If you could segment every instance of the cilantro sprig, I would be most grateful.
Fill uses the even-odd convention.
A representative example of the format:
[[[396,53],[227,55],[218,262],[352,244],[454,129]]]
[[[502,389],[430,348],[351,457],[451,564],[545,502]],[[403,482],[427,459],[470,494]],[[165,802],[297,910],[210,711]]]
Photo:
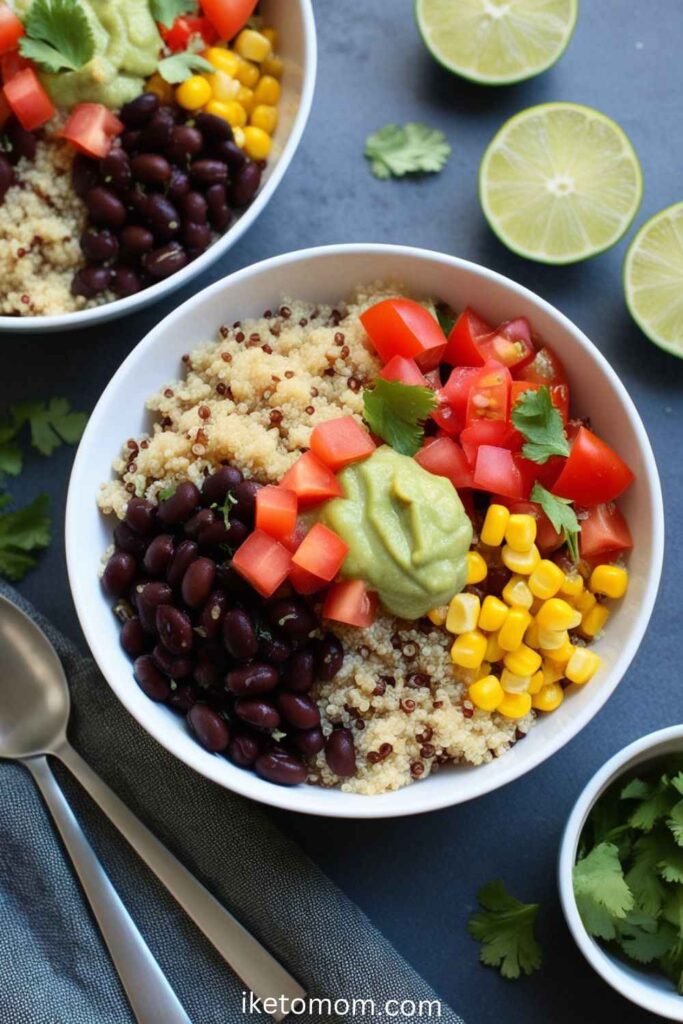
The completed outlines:
[[[27,507],[12,511],[4,511],[13,501],[7,493],[0,496],[0,574],[10,580],[18,581],[37,564],[36,553],[49,545],[51,537],[50,532],[51,521],[48,512],[49,498],[45,495],[40,495]]]
[[[436,406],[436,397],[431,389],[416,385],[406,385],[397,381],[388,381],[378,377],[372,388],[365,389],[363,394],[364,404],[364,418],[371,431],[401,454],[412,456],[420,449],[424,436],[424,428],[423,423]]]
[[[366,138],[365,155],[370,162],[372,172],[377,178],[385,180],[393,176],[398,177],[414,173],[432,173],[440,171],[445,164],[451,152],[451,148],[443,132],[429,127],[419,122],[410,122],[402,126],[389,124]]]
[[[537,389],[525,391],[512,409],[511,419],[515,428],[521,432],[526,441],[521,451],[524,457],[539,464],[545,464],[550,457],[556,455],[568,457],[570,451],[560,411],[553,404],[549,388],[544,386]]]
[[[578,543],[581,527],[570,499],[555,496],[539,483],[535,482],[531,495],[531,501],[539,504],[547,516],[555,530],[563,536],[571,556],[574,562],[578,561],[579,556]]]
[[[171,28],[176,18],[185,14],[196,12],[197,8],[197,3],[193,0],[151,0],[150,5],[150,9],[154,20],[167,28]]]
[[[499,968],[501,975],[509,979],[517,979],[523,971],[527,975],[540,968],[542,960],[542,952],[534,933],[534,926],[539,907],[535,904],[526,904],[508,894],[502,881],[498,880],[489,883],[481,888],[476,897],[482,909],[471,917],[468,926],[469,933],[482,944],[480,959],[485,965]]]
[[[173,84],[179,84],[198,72],[212,72],[216,70],[210,62],[198,54],[188,51],[183,51],[163,59],[159,62],[157,70],[160,76],[167,82]]]
[[[19,48],[22,55],[36,62],[43,70],[53,73],[79,70],[92,59],[95,53],[95,36],[85,8],[78,0],[33,0],[24,20],[25,35],[19,39]]]

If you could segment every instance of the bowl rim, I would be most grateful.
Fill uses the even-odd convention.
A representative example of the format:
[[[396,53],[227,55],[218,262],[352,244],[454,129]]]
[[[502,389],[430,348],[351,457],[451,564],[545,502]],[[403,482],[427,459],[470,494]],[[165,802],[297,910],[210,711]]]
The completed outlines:
[[[310,114],[316,83],[318,56],[317,38],[312,0],[287,0],[298,5],[301,12],[303,27],[303,39],[302,90],[297,110],[287,139],[268,179],[253,201],[226,232],[198,258],[171,276],[131,296],[120,298],[93,308],[46,316],[16,317],[0,314],[0,332],[50,333],[84,328],[109,320],[114,320],[149,306],[184,286],[210,267],[235,245],[256,220],[272,197],[289,167],[299,145]]]
[[[680,741],[683,747],[683,725],[674,725],[646,734],[615,753],[589,780],[582,790],[567,820],[560,844],[557,868],[557,879],[561,905],[567,925],[579,949],[592,968],[616,991],[636,1005],[670,1020],[683,1021],[683,996],[676,993],[660,991],[647,984],[645,972],[643,982],[633,975],[639,971],[636,964],[630,972],[622,968],[586,930],[579,914],[573,889],[572,876],[580,835],[590,811],[604,791],[623,773],[627,766],[646,761],[650,752],[671,741]]]
[[[644,425],[621,380],[600,351],[572,321],[544,299],[500,273],[464,259],[421,248],[383,243],[343,243],[303,249],[271,257],[236,271],[195,294],[158,323],[128,355],[105,388],[92,413],[77,451],[70,478],[66,504],[65,539],[68,577],[79,621],[95,660],[120,700],[151,736],[201,774],[231,790],[271,806],[320,816],[362,819],[398,817],[433,811],[479,797],[511,782],[531,770],[561,749],[598,713],[623,677],[638,649],[653,610],[662,571],[664,524],[662,493],[656,463]],[[447,796],[425,795],[417,808],[407,799],[404,805],[373,808],[373,799],[356,795],[353,810],[326,803],[323,790],[318,800],[310,796],[305,807],[298,807],[291,794],[297,790],[271,785],[257,794],[253,793],[250,773],[242,772],[229,787],[214,761],[203,759],[204,751],[197,745],[197,754],[181,755],[151,730],[126,699],[129,687],[107,676],[106,661],[99,650],[99,639],[90,612],[84,573],[90,571],[81,566],[74,510],[79,498],[79,480],[104,410],[127,370],[166,331],[170,321],[225,288],[286,265],[309,261],[319,257],[344,255],[403,256],[415,260],[441,264],[456,270],[465,270],[504,286],[512,296],[525,299],[569,331],[608,377],[635,434],[642,458],[653,519],[652,555],[645,588],[635,624],[623,646],[619,660],[596,692],[595,701],[576,714],[568,728],[534,753],[522,770],[514,763],[488,782],[485,770],[479,773],[478,783],[463,797],[455,785]]]

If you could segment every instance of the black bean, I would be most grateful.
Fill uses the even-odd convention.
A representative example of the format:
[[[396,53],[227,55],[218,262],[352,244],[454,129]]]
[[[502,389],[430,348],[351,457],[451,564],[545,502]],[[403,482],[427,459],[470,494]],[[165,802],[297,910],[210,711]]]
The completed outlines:
[[[215,141],[232,140],[233,136],[233,132],[229,123],[225,119],[201,111],[194,119],[195,126],[207,140]]]
[[[102,577],[103,588],[108,595],[114,597],[121,597],[127,593],[136,575],[136,561],[133,555],[124,551],[115,551],[107,561]]]
[[[325,754],[328,766],[338,776],[344,778],[354,776],[356,768],[356,760],[353,736],[349,728],[340,728],[334,730],[327,739]]]
[[[307,693],[312,687],[315,680],[314,655],[312,651],[308,649],[302,649],[293,653],[286,667],[285,678],[285,684],[288,690],[297,693]]]
[[[130,154],[135,152],[139,149],[142,132],[138,128],[125,131],[121,137],[121,145],[126,152]]]
[[[281,721],[280,715],[276,708],[268,701],[250,698],[242,698],[235,701],[234,711],[238,718],[259,731],[266,732],[271,732],[279,726]]]
[[[204,633],[205,637],[212,638],[222,631],[223,619],[226,613],[228,604],[228,598],[224,591],[220,590],[215,590],[210,596],[202,610],[199,621],[200,626]]]
[[[184,245],[190,250],[195,251],[198,255],[210,245],[212,238],[212,234],[211,229],[208,224],[201,224],[188,221],[183,224],[181,232],[181,238]]]
[[[126,220],[126,209],[124,205],[115,193],[109,189],[101,186],[96,186],[87,192],[84,201],[91,219],[94,224],[115,228],[121,228]]]
[[[37,138],[33,133],[25,129],[16,119],[12,118],[8,123],[6,127],[5,132],[10,143],[12,158],[16,161],[21,158],[25,158],[32,161],[35,157],[37,148]]]
[[[233,490],[243,479],[240,471],[230,466],[223,466],[205,478],[202,487],[202,497],[206,503],[219,505],[223,504],[229,491]]]
[[[218,183],[226,183],[228,176],[228,170],[227,166],[223,161],[212,159],[201,159],[192,162],[189,169],[191,179],[196,182],[203,185],[210,185]]]
[[[239,660],[245,660],[251,658],[256,654],[258,647],[258,640],[252,619],[246,611],[237,607],[227,612],[223,622],[223,641],[229,654]]]
[[[227,592],[233,598],[247,598],[253,595],[253,592],[242,576],[227,562],[218,566],[217,573],[216,582],[219,587]]]
[[[187,521],[197,507],[200,501],[200,495],[196,486],[191,481],[184,481],[179,484],[172,495],[166,499],[161,501],[158,507],[158,516],[161,522],[167,525],[176,526],[182,524]]]
[[[216,690],[221,687],[223,680],[223,674],[220,668],[211,661],[201,661],[195,666],[193,676],[196,683],[202,690]]]
[[[116,546],[136,557],[141,557],[146,548],[148,541],[137,531],[132,529],[128,522],[124,521],[118,523],[114,530],[113,536]]]
[[[129,252],[137,255],[148,251],[152,249],[154,245],[154,234],[148,229],[138,225],[128,225],[121,231],[120,240],[122,247]]]
[[[74,295],[90,298],[108,289],[112,280],[112,271],[110,267],[94,266],[89,266],[77,271],[72,281],[71,290]]]
[[[186,613],[166,603],[159,606],[156,612],[156,629],[164,646],[173,654],[178,656],[186,654],[192,648],[193,638],[193,633],[191,621]],[[148,583],[148,587],[154,585]]]
[[[281,692],[277,698],[277,707],[283,718],[295,728],[304,730],[320,726],[320,713],[316,702],[311,698],[305,695],[296,693]]]
[[[156,526],[157,516],[157,512],[156,507],[149,501],[145,499],[137,497],[132,497],[129,501],[126,510],[125,517],[125,522],[136,532],[142,535],[148,535],[153,532]]]
[[[129,594],[129,601],[132,607],[139,612],[139,600],[142,592],[147,583],[154,582],[145,576],[137,576],[132,585]]]
[[[126,266],[120,266],[115,269],[111,286],[115,293],[121,297],[129,296],[137,293],[144,287],[143,282],[139,274],[131,268]]]
[[[221,518],[213,523],[202,528],[198,537],[199,544],[203,548],[215,548],[222,545],[226,545],[234,550],[245,540],[249,533],[249,529],[240,521],[231,516],[227,528]]]
[[[236,171],[227,191],[229,204],[238,208],[248,206],[255,196],[261,183],[261,169],[254,161],[248,161]]]
[[[209,213],[210,222],[215,231],[221,233],[227,230],[233,219],[233,212],[227,204],[221,207],[212,208]]]
[[[122,199],[130,211],[142,217],[146,217],[149,196],[143,185],[136,183],[122,195]]]
[[[80,241],[81,249],[87,258],[93,262],[100,263],[113,259],[118,252],[119,244],[117,237],[110,231],[106,229],[99,230],[89,227],[82,233]]]
[[[136,603],[142,624],[146,632],[153,634],[158,631],[157,620],[157,610],[162,606],[166,606],[172,599],[172,593],[170,588],[166,583],[153,581],[147,583],[139,590]],[[184,653],[184,651],[178,651],[173,653]]]
[[[188,263],[188,256],[184,249],[176,242],[171,242],[167,245],[154,250],[143,257],[143,264],[150,276],[158,280],[165,279],[183,268]]]
[[[227,748],[230,737],[228,725],[217,713],[205,705],[196,703],[187,714],[187,721],[191,730],[199,742],[206,750],[216,753],[221,752]]]
[[[127,152],[121,148],[111,149],[109,154],[100,163],[100,174],[102,183],[120,193],[124,193],[130,188],[132,181],[131,161]]]
[[[240,169],[245,163],[247,158],[244,153],[233,140],[225,140],[214,145],[214,152],[216,156],[227,164],[231,172],[234,173]]]
[[[208,187],[204,193],[209,210],[218,209],[224,207],[227,203],[227,196],[225,184],[213,184]]]
[[[232,514],[237,518],[248,525],[253,524],[255,515],[256,495],[261,488],[261,485],[252,480],[245,480],[234,487],[233,494],[235,502],[231,509]]]
[[[248,665],[228,671],[225,681],[226,690],[238,697],[268,693],[276,688],[279,678],[277,670],[273,666],[263,663],[253,662]]]
[[[293,733],[291,738],[294,745],[300,753],[306,756],[311,756],[321,751],[325,745],[325,740],[322,731],[318,726],[310,729]]]
[[[138,616],[133,616],[126,621],[122,627],[120,636],[121,646],[128,656],[134,659],[146,653],[149,647],[149,641]]]
[[[171,179],[171,165],[165,157],[155,153],[142,153],[133,157],[131,161],[131,168],[134,176],[137,180],[147,184],[162,185]]]
[[[167,570],[166,577],[168,584],[174,588],[180,587],[183,578],[187,569],[197,556],[198,552],[198,546],[194,541],[188,540],[183,540],[177,547]]]
[[[171,178],[167,187],[167,193],[168,197],[171,201],[175,202],[190,191],[191,186],[189,176],[178,168],[174,168],[172,172]]]
[[[295,598],[283,598],[276,601],[269,609],[269,617],[271,622],[279,627],[285,635],[294,639],[302,639],[308,636],[317,626],[317,620],[308,606]]]
[[[173,114],[168,107],[162,107],[154,113],[141,132],[138,142],[138,150],[146,152],[162,152],[170,142],[175,122]]]
[[[194,666],[192,659],[184,656],[177,657],[173,655],[161,644],[157,644],[152,651],[152,657],[158,668],[171,678],[175,680],[189,677],[192,674]]]
[[[196,702],[197,698],[191,685],[186,684],[182,684],[172,691],[168,699],[168,705],[176,711],[185,714],[191,709]]]
[[[250,767],[262,751],[263,747],[262,738],[254,735],[245,733],[236,733],[231,739],[228,747],[227,754],[228,758],[234,763],[241,767]]]
[[[134,675],[141,689],[152,700],[158,702],[166,702],[171,692],[168,679],[159,669],[149,655],[142,655],[134,661]]]
[[[4,155],[0,155],[0,201],[2,201],[7,191],[14,183],[14,171],[9,161]]]
[[[119,113],[119,117],[126,127],[133,128],[139,128],[146,124],[159,107],[159,98],[153,93],[147,92],[141,94],[133,100],[123,105]]]
[[[195,540],[203,528],[212,524],[216,521],[215,513],[209,508],[201,508],[198,512],[194,513],[189,520],[185,523],[184,529],[185,535]]]
[[[259,641],[259,654],[264,660],[277,665],[281,665],[285,663],[291,654],[291,646],[285,641],[279,638],[273,638],[261,637]]]
[[[202,194],[196,191],[190,191],[182,197],[179,203],[179,209],[184,219],[196,224],[202,224],[206,223],[208,206],[206,199]]]
[[[182,581],[181,592],[183,600],[188,607],[197,608],[205,604],[212,590],[215,578],[216,566],[212,560],[205,557],[199,557],[189,566]]]
[[[166,153],[170,160],[181,165],[200,152],[204,142],[201,132],[187,124],[175,126],[172,131],[170,141],[166,149]]]
[[[158,534],[150,543],[145,553],[143,560],[144,569],[152,576],[159,577],[164,575],[170,563],[174,553],[174,539],[172,535],[168,534]]]
[[[308,774],[307,768],[300,759],[281,750],[272,750],[260,755],[254,763],[255,772],[267,781],[282,785],[296,785],[306,781]]]
[[[332,680],[341,669],[344,657],[343,645],[337,636],[329,632],[320,640],[316,640],[313,646],[315,654],[315,665],[318,678],[326,682]]]
[[[88,191],[95,186],[96,186],[99,180],[99,172],[97,163],[83,154],[77,153],[73,160],[72,169],[72,184],[75,192],[80,198],[84,198]]]
[[[177,209],[165,196],[158,194],[149,195],[146,205],[145,213],[155,237],[160,241],[167,241],[179,233],[181,223],[181,219]]]

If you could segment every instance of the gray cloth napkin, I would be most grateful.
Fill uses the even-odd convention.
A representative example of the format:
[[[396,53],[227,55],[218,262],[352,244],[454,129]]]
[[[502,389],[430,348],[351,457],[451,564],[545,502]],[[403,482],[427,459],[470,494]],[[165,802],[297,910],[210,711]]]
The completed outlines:
[[[149,737],[120,704],[92,660],[84,656],[10,588],[0,584],[0,592],[36,619],[60,654],[74,698],[70,738],[81,753],[143,821],[288,968],[315,997],[343,1000],[336,1013],[314,1012],[289,1017],[301,1021],[374,1019],[369,1004],[352,1012],[352,999],[374,1000],[376,1016],[421,1019],[409,1005],[432,1000],[431,1017],[453,1024],[463,1023],[379,933],[360,910],[291,842],[271,824],[258,806],[228,792],[193,772]],[[96,926],[36,787],[24,767],[0,761],[0,1024],[130,1024],[134,1020]],[[194,1024],[230,1024],[263,1017],[243,1011],[243,986],[176,904],[65,771],[56,766],[56,775],[120,894]],[[405,1014],[396,1011],[403,999],[410,1001]],[[431,1016],[425,1005],[421,1018]]]

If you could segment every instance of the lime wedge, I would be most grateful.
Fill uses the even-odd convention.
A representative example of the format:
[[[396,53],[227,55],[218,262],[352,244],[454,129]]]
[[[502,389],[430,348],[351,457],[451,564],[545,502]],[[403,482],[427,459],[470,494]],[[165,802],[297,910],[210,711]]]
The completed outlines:
[[[624,263],[624,286],[627,305],[634,319],[650,340],[674,355],[683,358],[683,202],[679,202],[655,215],[640,229],[630,246]]]
[[[637,211],[642,195],[642,176],[638,158],[627,136],[615,122],[592,108],[560,101],[529,108],[510,119],[495,136],[483,156],[479,174],[480,201],[487,221],[503,243],[520,255],[543,263],[566,264],[589,258],[609,248],[624,235]]]
[[[424,42],[434,57],[449,70],[479,84],[500,85],[518,82],[543,72],[558,60],[571,38],[577,18],[578,0],[416,0],[416,17]]]

